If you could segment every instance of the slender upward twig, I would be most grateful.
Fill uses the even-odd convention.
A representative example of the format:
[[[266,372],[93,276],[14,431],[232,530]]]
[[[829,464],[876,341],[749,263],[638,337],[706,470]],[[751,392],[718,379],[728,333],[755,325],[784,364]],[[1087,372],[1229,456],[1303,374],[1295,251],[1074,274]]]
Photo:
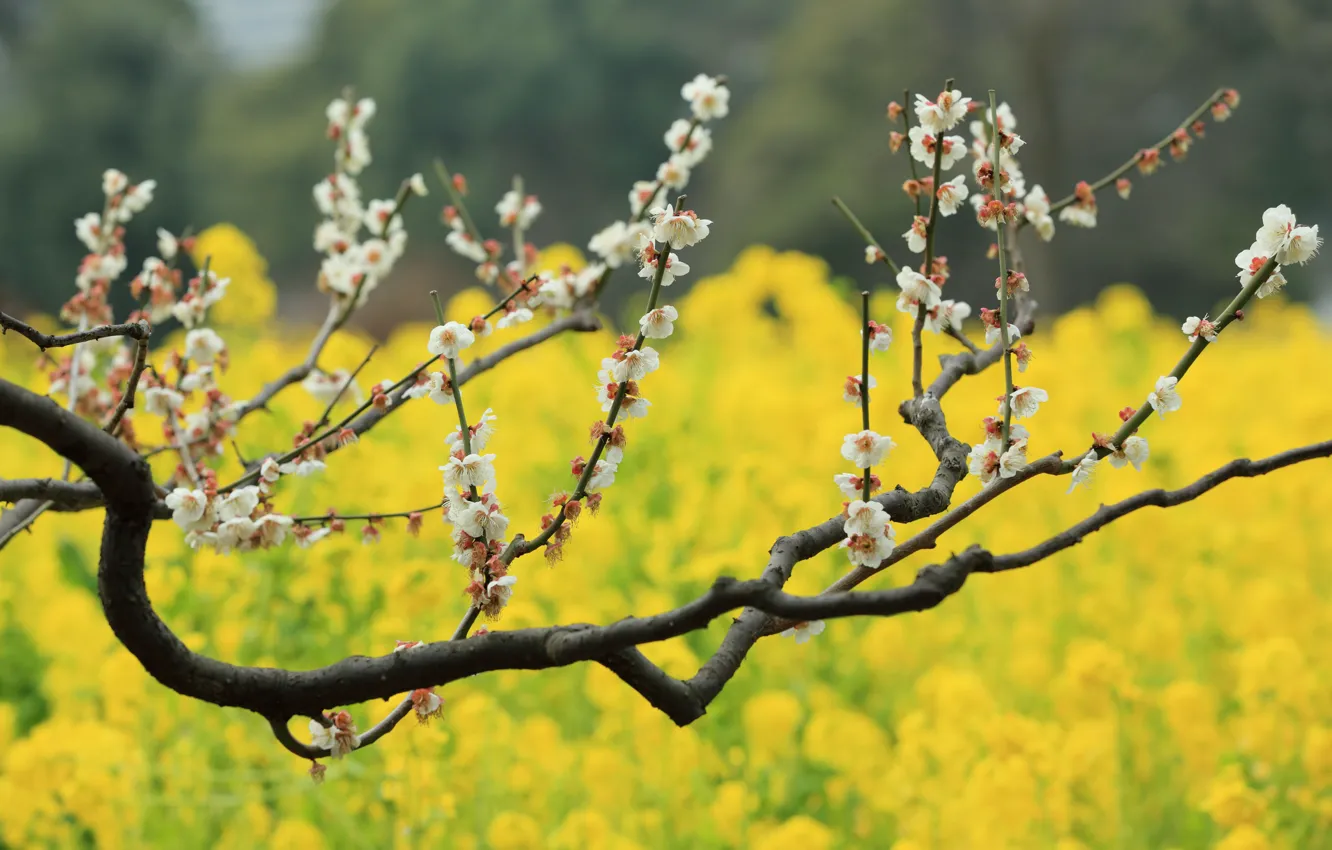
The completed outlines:
[[[1008,451],[1014,389],[1011,344],[1008,323],[1008,304],[1009,300],[1007,259],[1005,247],[1006,226],[1002,216],[996,223],[996,239],[999,268],[998,287],[1000,310],[1000,342],[1003,348],[1003,359],[1005,386],[1001,432],[1001,452]],[[988,91],[990,115],[989,129],[992,148],[992,196],[1002,204],[1004,200],[1001,176],[1001,140],[998,126],[995,89]]]
[[[1215,322],[1216,333],[1220,334],[1237,316],[1258,290],[1273,274],[1278,264],[1274,254],[1250,279]],[[1111,444],[1116,447],[1122,447],[1124,440],[1135,433],[1138,429],[1152,414],[1153,409],[1145,400],[1111,438]],[[1192,343],[1168,375],[1180,381],[1209,344],[1201,334]],[[1101,458],[1111,453],[1112,449],[1095,445],[1090,448]],[[1070,472],[1085,453],[1073,460],[1065,461],[1062,472]]]
[[[909,89],[903,89],[903,112],[902,117],[904,129],[906,130],[907,159],[912,179],[918,182],[919,178],[914,158],[910,154],[910,137],[912,108],[911,103],[911,93]],[[920,206],[920,196],[918,192],[913,199],[914,203],[914,214],[919,215],[921,211]]]
[[[875,238],[840,198],[834,195],[832,202],[858,233],[865,242],[878,250],[881,261],[888,265],[895,275],[901,270]]]
[[[1218,89],[1170,133],[1146,150],[1154,150],[1159,152],[1168,146],[1179,129],[1188,129],[1205,114],[1213,105],[1222,100],[1223,96],[1227,89],[1223,87]],[[1137,164],[1142,156],[1140,150],[1118,167],[1103,177],[1090,184],[1093,193],[1113,183]],[[1049,205],[1052,214],[1077,201],[1077,193],[1073,193]],[[1018,223],[1019,228],[1024,226],[1027,222],[1023,220]]]
[[[870,322],[870,292],[866,290],[861,293],[862,298],[861,351],[862,355],[861,396],[862,418],[862,431],[870,431],[869,359],[871,327]],[[866,503],[870,500],[872,492],[871,475],[873,470],[868,466],[863,469],[862,498]]]
[[[627,393],[629,380],[619,383],[605,421],[605,426],[585,466],[569,501],[578,501],[585,497],[596,466],[610,439],[612,430]],[[506,550],[504,554],[510,561],[518,556],[534,550],[546,544],[567,519],[566,502],[559,510],[550,524],[532,540],[521,544],[517,539]],[[645,314],[655,310],[672,249],[669,242],[664,242],[657,256],[657,266],[649,296]],[[641,328],[630,351],[639,351],[646,340],[645,330]],[[682,210],[686,196],[682,194],[675,200],[675,210]]]
[[[138,382],[145,367],[148,350],[148,336],[136,339],[135,352],[135,358],[121,398],[112,414],[103,427],[104,432],[114,435],[127,411],[134,406]]]
[[[461,217],[468,232],[478,246],[484,244],[484,238],[471,216],[461,193],[453,182],[453,177],[447,169],[441,159],[436,158],[433,163],[437,176],[450,198],[452,204]]]
[[[316,431],[326,425],[336,404],[352,385],[359,374],[377,351],[378,345],[374,343],[364,357],[338,389],[335,395],[330,399],[320,417],[315,424],[312,431]]]

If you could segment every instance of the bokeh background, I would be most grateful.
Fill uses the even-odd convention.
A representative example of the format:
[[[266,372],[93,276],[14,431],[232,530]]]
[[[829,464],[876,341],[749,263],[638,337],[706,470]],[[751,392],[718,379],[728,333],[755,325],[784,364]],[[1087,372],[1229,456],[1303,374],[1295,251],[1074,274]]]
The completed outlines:
[[[487,214],[516,171],[547,206],[531,238],[584,245],[590,235],[622,214],[631,182],[650,177],[663,157],[661,133],[679,111],[678,86],[699,71],[729,75],[733,113],[716,131],[716,151],[688,188],[694,205],[720,224],[693,261],[698,274],[722,270],[741,247],[760,242],[828,257],[835,272],[865,275],[857,240],[827,201],[840,193],[884,241],[898,248],[909,218],[900,186],[906,163],[890,158],[883,109],[906,88],[934,94],[948,75],[969,95],[995,86],[1019,116],[1026,176],[1060,198],[1080,179],[1094,179],[1167,132],[1218,86],[1237,87],[1245,98],[1237,116],[1194,147],[1187,163],[1136,183],[1132,202],[1103,198],[1100,227],[1091,234],[1064,227],[1061,239],[1027,252],[1046,312],[1063,312],[1116,281],[1133,281],[1160,310],[1182,316],[1210,307],[1263,208],[1286,202],[1307,222],[1327,221],[1332,195],[1332,101],[1332,6],[1319,0],[1121,0],[1114,2],[937,0],[926,7],[907,0],[683,0],[661,5],[619,0],[193,0],[3,0],[0,17],[0,296],[17,310],[53,309],[67,297],[81,250],[71,220],[99,204],[98,177],[107,165],[159,181],[158,197],[131,238],[131,253],[149,249],[153,224],[178,230],[230,220],[253,237],[283,291],[283,312],[306,316],[316,267],[310,187],[329,169],[328,147],[317,131],[327,102],[349,84],[381,105],[371,129],[376,161],[363,183],[378,198],[439,155],[472,180],[474,208]],[[423,204],[407,211],[413,249],[361,320],[378,333],[426,309],[418,295],[428,285],[453,290],[469,282],[470,268],[447,256],[435,209]],[[979,300],[987,276],[981,234],[962,216],[942,223],[956,270],[951,297]],[[1293,294],[1332,312],[1332,272],[1314,270],[1293,280]]]

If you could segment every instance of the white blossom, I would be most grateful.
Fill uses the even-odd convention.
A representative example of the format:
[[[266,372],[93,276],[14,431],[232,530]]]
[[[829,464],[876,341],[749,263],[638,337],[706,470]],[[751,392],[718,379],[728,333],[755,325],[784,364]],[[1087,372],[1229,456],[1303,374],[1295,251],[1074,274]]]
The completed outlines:
[[[1113,468],[1121,468],[1130,463],[1140,472],[1149,455],[1149,448],[1147,439],[1134,435],[1126,438],[1121,447],[1114,449],[1107,458]]]
[[[842,457],[861,470],[878,465],[896,445],[890,437],[881,435],[871,430],[866,430],[861,432],[845,435],[841,451]]]
[[[603,458],[597,462],[590,477],[586,489],[589,493],[607,488],[614,483],[616,473],[619,465]]]
[[[950,300],[942,300],[936,307],[927,311],[923,327],[933,333],[939,333],[951,328],[958,331],[962,331],[962,323],[971,313],[971,307],[965,302]]]
[[[862,484],[857,483],[861,477],[850,473],[840,473],[834,476],[834,482],[842,494],[851,499],[859,498],[863,495]]]
[[[459,510],[451,514],[451,518],[457,526],[473,538],[484,538],[491,541],[502,540],[509,524],[509,519],[500,512],[498,504],[487,504],[485,500],[473,502],[459,499],[463,503]]]
[[[427,349],[431,354],[448,359],[456,359],[460,352],[473,344],[475,337],[471,330],[466,326],[457,322],[449,322],[443,325],[436,326],[430,333]]]
[[[693,80],[683,85],[681,91],[682,98],[690,104],[691,111],[696,118],[703,121],[725,117],[729,110],[729,89],[717,79],[704,74],[698,74]]]
[[[1014,390],[1011,396],[1013,411],[1013,418],[1018,419],[1029,418],[1037,413],[1040,404],[1048,401],[1048,393],[1044,390],[1033,387],[1021,387]],[[998,414],[1003,415],[1004,411],[1004,405],[1001,401]]]
[[[101,216],[95,212],[90,212],[75,220],[75,232],[77,237],[90,252],[98,253],[102,250],[101,239]]]
[[[259,501],[259,487],[251,485],[234,490],[227,494],[218,497],[216,508],[218,519],[223,522],[238,518],[249,518],[258,505]]]
[[[937,190],[937,197],[939,205],[939,213],[946,217],[955,214],[959,204],[968,197],[969,190],[965,183],[965,175],[958,175],[951,180],[943,183]]]
[[[1000,328],[996,326],[986,326],[985,340],[987,345],[993,345],[1001,341],[1001,335]],[[1015,324],[1008,324],[1008,342],[1010,346],[1022,336],[1020,330]]]
[[[677,277],[683,276],[689,272],[690,266],[679,259],[676,254],[667,255],[666,267],[662,274],[661,285],[666,286],[671,285]],[[639,270],[638,276],[651,281],[655,279],[660,260],[660,254],[654,252],[649,258],[645,259],[644,265]]]
[[[613,380],[617,383],[622,383],[626,381],[638,381],[659,368],[660,363],[658,352],[649,346],[644,348],[627,352],[618,360],[607,358],[602,365],[610,370]]]
[[[1294,212],[1286,205],[1282,204],[1276,207],[1267,209],[1263,214],[1262,225],[1255,234],[1255,250],[1270,257],[1287,248],[1297,224]]]
[[[471,234],[463,230],[452,230],[446,237],[445,241],[456,253],[476,263],[484,263],[488,258],[487,252],[482,245],[473,238]]]
[[[696,126],[687,119],[677,119],[665,133],[664,139],[667,146],[680,160],[686,167],[692,168],[704,160],[712,149],[711,130],[701,125]],[[689,130],[693,127],[692,134]]]
[[[674,328],[674,323],[678,318],[678,312],[674,307],[667,305],[651,311],[640,318],[640,328],[645,338],[654,339],[663,339],[672,335]]]
[[[823,633],[826,623],[822,620],[814,620],[816,621],[800,622],[781,632],[781,637],[793,637],[797,645],[806,643],[813,637]]]
[[[162,259],[168,261],[172,260],[177,255],[179,242],[176,237],[164,228],[157,228],[157,243],[158,251]]]
[[[1196,341],[1200,335],[1209,343],[1214,343],[1217,339],[1217,330],[1214,324],[1205,318],[1190,316],[1181,327],[1181,331],[1192,341]]]
[[[207,328],[202,328],[189,331],[186,336],[185,345],[185,356],[196,363],[203,364],[211,364],[226,348],[225,343],[217,333]]]
[[[657,182],[667,189],[682,189],[687,186],[691,173],[687,158],[677,155],[673,155],[659,165],[656,174]]]
[[[954,89],[940,93],[936,101],[931,101],[923,95],[916,95],[915,111],[920,124],[931,133],[937,135],[942,132],[953,128],[967,113],[971,98],[963,97],[959,90]]]
[[[148,414],[166,417],[179,410],[184,402],[183,396],[175,390],[165,387],[147,387],[143,392],[144,401],[143,410]]]
[[[1277,254],[1278,261],[1283,264],[1304,264],[1315,256],[1322,244],[1322,240],[1318,235],[1318,225],[1311,226],[1296,226],[1292,231],[1286,247]]]
[[[1098,460],[1097,453],[1093,450],[1084,455],[1072,471],[1070,487],[1067,492],[1071,494],[1077,486],[1089,482]]]
[[[616,268],[633,259],[635,252],[645,244],[651,231],[651,226],[645,222],[632,222],[616,221],[609,225],[592,237],[588,244],[588,249],[602,258],[607,267]]]
[[[467,489],[471,487],[485,489],[487,484],[495,479],[494,463],[495,454],[480,455],[473,453],[463,458],[451,457],[446,465],[438,468],[444,473],[444,486],[456,489]]]
[[[941,171],[950,170],[957,161],[966,153],[967,148],[964,138],[957,136],[940,137],[920,126],[914,126],[907,132],[910,143],[910,151],[912,158],[930,168],[933,167],[936,154],[936,146],[942,146],[943,150],[939,155]]]
[[[1032,187],[1024,199],[1024,215],[1028,222],[1034,226],[1042,240],[1048,242],[1053,238],[1055,231],[1054,219],[1050,214],[1050,201],[1044,189],[1039,184]]]
[[[1097,208],[1075,203],[1061,209],[1059,213],[1059,219],[1073,226],[1088,228],[1094,228],[1097,223]]]
[[[1011,478],[1027,466],[1027,439],[1014,439],[1011,446],[999,456],[998,474],[1002,478]]]
[[[847,517],[843,526],[844,533],[850,536],[860,534],[868,534],[875,535],[884,533],[884,529],[889,523],[889,517],[882,505],[874,501],[865,501],[857,499],[850,502],[846,510]]]
[[[172,510],[172,520],[185,531],[205,531],[213,525],[213,519],[209,510],[209,502],[206,492],[197,489],[175,488],[164,500],[167,507]]]
[[[923,306],[927,310],[936,306],[940,303],[941,290],[935,282],[911,268],[902,268],[895,278],[901,292],[897,300],[897,310],[914,315],[918,306]]]
[[[673,206],[656,207],[650,212],[653,217],[653,237],[656,241],[670,244],[672,250],[679,250],[696,244],[708,236],[711,220],[701,219],[692,210],[676,211]]]
[[[536,196],[530,195],[525,197],[515,191],[509,190],[495,206],[495,211],[499,216],[501,226],[507,228],[516,226],[522,230],[527,230],[543,209]]]
[[[102,188],[105,196],[109,198],[118,194],[125,190],[128,185],[128,179],[126,175],[117,169],[109,168],[104,171],[103,175]]]
[[[1160,417],[1164,418],[1165,413],[1179,410],[1182,405],[1182,400],[1177,390],[1178,379],[1172,376],[1161,376],[1156,383],[1154,389],[1148,396],[1147,401]]]

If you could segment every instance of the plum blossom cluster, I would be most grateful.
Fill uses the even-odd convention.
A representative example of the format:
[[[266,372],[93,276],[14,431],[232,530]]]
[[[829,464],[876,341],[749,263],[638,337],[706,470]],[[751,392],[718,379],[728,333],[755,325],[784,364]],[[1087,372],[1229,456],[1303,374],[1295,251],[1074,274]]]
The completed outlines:
[[[596,397],[605,416],[592,425],[589,438],[595,443],[590,457],[576,456],[569,466],[576,482],[571,492],[558,492],[551,497],[552,511],[542,517],[542,533],[532,545],[545,544],[545,557],[553,564],[562,557],[563,547],[571,535],[571,525],[580,516],[584,506],[594,514],[599,510],[604,490],[613,485],[628,442],[621,419],[645,418],[651,403],[642,393],[641,382],[661,365],[660,353],[645,342],[671,337],[679,313],[673,306],[658,304],[663,288],[672,283],[670,269],[688,268],[676,260],[676,252],[699,243],[709,235],[712,222],[682,207],[683,195],[675,203],[653,208],[636,252],[641,276],[652,281],[646,311],[640,319],[637,336],[621,335],[613,352],[602,360],[595,387]],[[715,89],[706,96],[717,98]]]
[[[123,274],[128,264],[124,242],[125,226],[152,201],[156,185],[152,179],[133,184],[124,173],[116,169],[106,169],[102,178],[103,207],[101,212],[90,212],[74,221],[75,235],[87,251],[76,274],[76,292],[60,309],[60,318],[83,329],[113,322],[113,313],[109,298],[112,284]],[[67,395],[70,409],[84,416],[103,419],[119,400],[119,387],[127,378],[133,361],[132,352],[120,339],[109,339],[73,346],[68,355],[55,360],[49,374],[51,393]],[[162,294],[153,293],[165,305],[153,315],[169,316],[179,282],[179,274],[163,274],[159,285]],[[94,377],[103,353],[112,353],[112,361],[102,381]],[[130,321],[149,317],[137,310]],[[149,264],[160,260],[150,258]]]
[[[458,391],[455,387],[449,397],[458,409],[458,428],[447,436],[448,461],[438,468],[443,475],[445,519],[453,526],[453,559],[467,569],[468,581],[466,589],[474,607],[491,619],[496,619],[511,597],[517,577],[508,573],[507,562],[500,557],[504,550],[509,518],[504,514],[496,492],[495,454],[482,454],[495,432],[496,415],[488,408],[474,426],[467,421]],[[460,353],[474,343],[476,337],[467,326],[457,322],[445,322],[431,331],[427,344],[429,352],[445,361],[452,382],[456,381]]]
[[[161,417],[163,439],[182,456],[176,477],[198,479],[199,472],[190,448],[201,454],[217,454],[234,429],[236,406],[216,385],[216,375],[227,368],[227,345],[216,332],[204,326],[209,308],[225,296],[229,282],[205,266],[181,289],[180,251],[193,248],[191,237],[179,238],[163,228],[157,231],[158,256],[149,256],[128,288],[139,307],[130,314],[129,321],[153,324],[174,318],[189,330],[183,350],[169,351],[161,364],[138,375],[135,346],[115,337],[71,347],[71,353],[50,372],[51,392],[69,396],[69,408],[84,416],[105,420],[122,401],[132,379],[137,382],[143,397],[137,413],[132,406],[117,423],[116,435],[134,449],[141,445],[137,426],[144,415]],[[103,212],[89,213],[75,221],[75,234],[88,250],[75,281],[79,290],[62,309],[62,318],[84,328],[113,322],[109,296],[111,286],[127,266],[124,242],[125,226],[151,202],[156,184],[151,179],[133,183],[120,170],[107,169],[102,178]]]
[[[168,494],[165,501],[172,514],[173,521],[184,530],[186,543],[194,549],[208,548],[224,554],[234,551],[247,551],[280,545],[291,535],[305,546],[327,533],[327,528],[313,534],[303,526],[294,525],[292,518],[273,511],[271,503],[272,487],[280,474],[272,458],[265,460],[260,484],[236,488],[228,492],[219,492],[215,471],[207,468],[201,470],[192,487],[177,487]]]
[[[653,225],[645,219],[658,205],[657,200],[666,192],[679,192],[686,188],[693,170],[705,160],[713,148],[712,131],[707,125],[711,121],[723,118],[728,114],[730,93],[724,78],[700,74],[682,87],[681,96],[689,106],[691,118],[675,120],[663,136],[669,155],[658,167],[655,180],[636,181],[629,194],[630,216],[627,220],[613,222],[591,238],[587,249],[600,258],[603,269],[614,269],[640,258],[640,276],[652,281],[656,268],[655,248],[645,261],[639,255],[651,248]],[[676,256],[668,256],[663,286],[688,273],[690,267]]]
[[[1316,255],[1322,243],[1317,225],[1307,226],[1298,224],[1295,215],[1287,205],[1282,204],[1264,211],[1262,225],[1256,232],[1253,244],[1235,257],[1241,290],[1256,276],[1271,259],[1277,263],[1265,281],[1260,284],[1255,294],[1261,299],[1282,290],[1287,284],[1281,268],[1286,265],[1306,263]]]
[[[367,97],[354,102],[344,98],[332,100],[327,109],[328,137],[334,144],[334,171],[313,186],[313,199],[323,218],[314,231],[313,248],[324,255],[318,277],[319,289],[333,296],[336,306],[345,311],[364,304],[370,294],[389,273],[405,251],[407,236],[399,214],[408,197],[428,192],[423,179],[419,173],[404,181],[397,198],[363,201],[357,178],[372,161],[366,127],[375,114],[375,102]]]
[[[1195,347],[1201,338],[1205,346],[1215,343],[1229,321],[1240,318],[1244,299],[1250,294],[1263,298],[1284,288],[1286,281],[1281,272],[1283,265],[1306,263],[1316,255],[1322,244],[1317,225],[1301,225],[1291,209],[1283,204],[1266,210],[1251,246],[1235,258],[1242,293],[1221,318],[1189,316],[1180,328],[1182,332]],[[1073,470],[1071,489],[1088,481],[1100,459],[1107,458],[1115,468],[1131,464],[1138,470],[1149,456],[1149,448],[1146,440],[1131,431],[1149,414],[1145,409],[1141,417],[1134,408],[1125,408],[1119,415],[1126,424],[1121,432],[1130,432],[1118,445],[1113,438],[1094,433],[1092,449],[1080,458]],[[1178,385],[1191,360],[1185,360],[1172,374],[1160,376],[1146,398],[1147,408],[1161,418],[1182,408],[1183,403]],[[1212,115],[1222,121],[1228,112],[1219,113],[1214,106]],[[1221,104],[1227,108],[1231,105],[1221,99]]]

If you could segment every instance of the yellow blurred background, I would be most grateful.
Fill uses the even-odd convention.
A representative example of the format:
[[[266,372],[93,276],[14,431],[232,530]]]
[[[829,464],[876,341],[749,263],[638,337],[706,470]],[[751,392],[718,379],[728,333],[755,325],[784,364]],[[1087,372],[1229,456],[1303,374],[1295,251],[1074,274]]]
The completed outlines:
[[[915,616],[835,621],[809,644],[765,639],[701,721],[680,730],[600,666],[491,674],[443,687],[444,716],[423,728],[409,722],[373,748],[332,764],[321,787],[274,741],[260,717],[184,699],[153,683],[107,629],[94,590],[100,515],[45,515],[5,551],[0,577],[0,837],[7,846],[599,848],[1120,848],[1313,848],[1332,842],[1332,645],[1328,602],[1332,496],[1321,461],[1224,487],[1179,509],[1141,511],[1058,556],[1018,573],[977,577],[939,609]],[[839,399],[844,376],[859,369],[858,311],[820,259],[757,247],[674,302],[682,317],[645,389],[652,415],[631,424],[626,458],[598,516],[583,515],[557,567],[532,556],[515,564],[519,585],[498,629],[651,614],[700,594],[717,575],[757,576],[775,537],[836,514],[841,436],[859,429],[859,412]],[[392,650],[394,640],[445,638],[466,608],[464,570],[449,559],[448,526],[430,516],[418,540],[391,526],[375,549],[361,545],[358,527],[315,546],[227,556],[190,552],[174,524],[160,523],[149,542],[147,581],[156,608],[191,647],[231,662],[305,668]],[[1329,437],[1332,401],[1313,369],[1332,358],[1332,339],[1304,309],[1270,297],[1224,334],[1182,382],[1183,410],[1143,427],[1153,452],[1143,473],[1100,467],[1090,487],[1065,496],[1068,479],[1036,478],[869,586],[908,582],[916,569],[975,542],[1005,553],[1039,541],[1108,503],[1149,487],[1178,487],[1236,456],[1257,457]],[[1027,381],[1052,397],[1031,422],[1031,457],[1086,447],[1091,431],[1113,431],[1120,407],[1138,405],[1187,344],[1175,322],[1157,317],[1137,291],[1124,285],[1036,330]],[[468,411],[496,411],[499,491],[517,531],[533,533],[550,493],[570,487],[569,458],[587,453],[598,361],[614,349],[614,331],[559,337],[466,385]],[[292,513],[397,511],[435,500],[454,411],[419,400],[337,455],[324,476],[282,479],[278,509]],[[202,234],[199,249],[233,285],[214,318],[232,353],[221,387],[241,399],[303,355],[313,329],[273,323],[275,294],[262,260],[242,233],[224,226]],[[894,410],[909,391],[909,326],[886,290],[875,299],[874,318],[893,325],[898,342],[874,361],[873,424],[899,444],[879,474],[912,490],[931,479],[934,457]],[[321,406],[296,387],[243,425],[236,441],[247,457],[281,447]],[[943,403],[954,435],[978,443],[1003,378],[994,370],[962,381]],[[427,324],[401,326],[374,355],[361,384],[399,377],[426,357]],[[728,617],[703,632],[643,649],[672,674],[689,677],[719,642]],[[29,439],[0,430],[8,477],[59,474],[59,461]],[[48,386],[30,344],[11,334],[0,343],[0,372],[41,392]],[[848,566],[836,550],[798,566],[790,590],[817,593]],[[321,365],[354,368],[373,340],[351,331],[334,336]],[[473,289],[449,303],[448,316],[465,322],[491,302]],[[388,703],[348,707],[364,730],[390,710]],[[526,331],[499,331],[467,353],[479,356]],[[926,372],[955,342],[928,336]],[[222,482],[238,471],[231,455],[218,459]],[[647,282],[620,279],[635,304]],[[1234,283],[1220,271],[1217,299]]]

